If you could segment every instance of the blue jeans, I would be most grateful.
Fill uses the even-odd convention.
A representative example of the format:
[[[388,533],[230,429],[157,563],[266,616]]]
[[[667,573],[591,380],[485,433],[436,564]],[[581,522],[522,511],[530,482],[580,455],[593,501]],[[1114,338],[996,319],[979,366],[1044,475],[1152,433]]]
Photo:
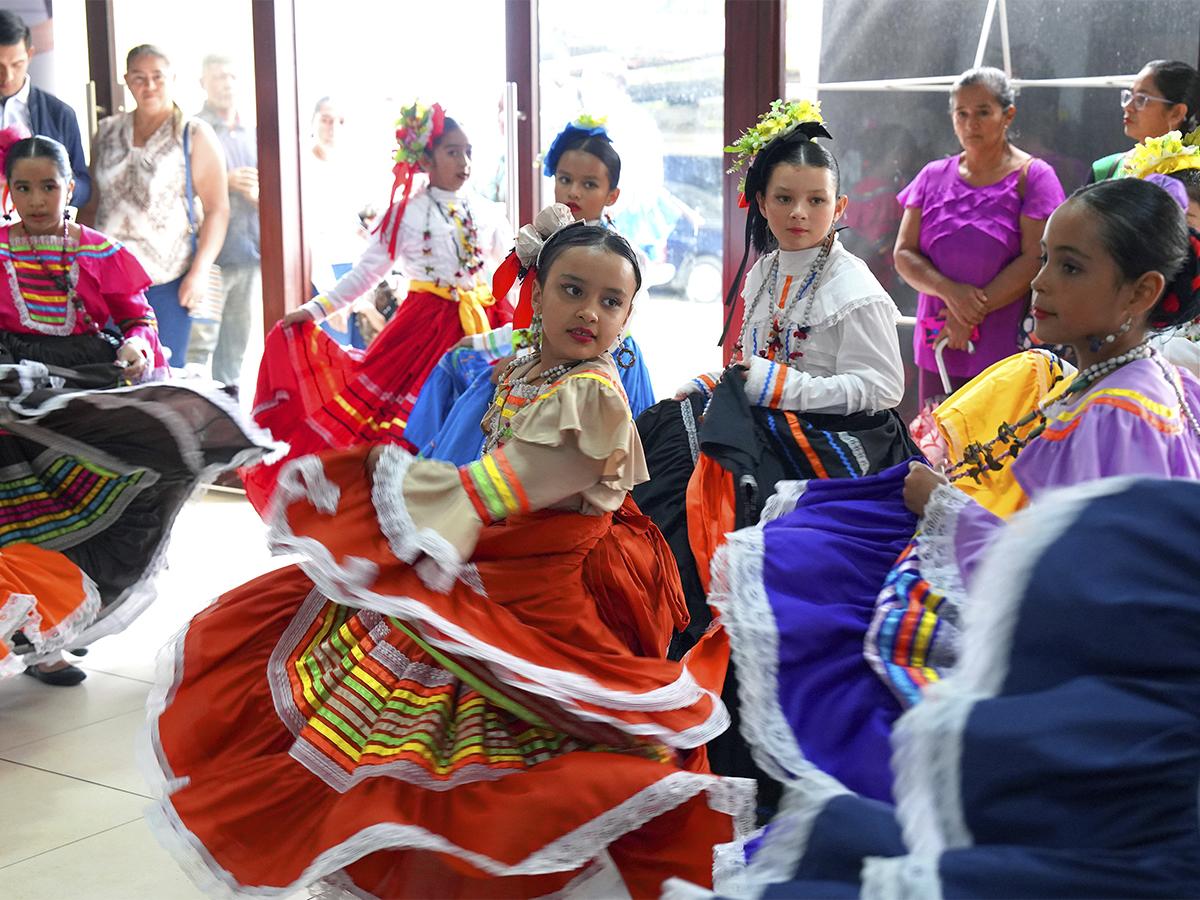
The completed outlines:
[[[182,281],[182,277],[173,281],[150,286],[145,292],[147,299],[154,310],[158,325],[159,339],[167,353],[170,364],[174,367],[182,368],[186,362],[192,323],[189,311],[183,308],[179,302],[179,289]]]

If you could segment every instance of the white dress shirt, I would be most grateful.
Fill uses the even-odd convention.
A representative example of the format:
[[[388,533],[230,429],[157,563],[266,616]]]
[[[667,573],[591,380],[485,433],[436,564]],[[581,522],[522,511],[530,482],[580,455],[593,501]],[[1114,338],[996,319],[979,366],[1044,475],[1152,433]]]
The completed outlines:
[[[15,94],[3,101],[2,112],[0,116],[0,127],[7,128],[15,125],[21,127],[29,135],[33,135],[29,104],[29,100],[31,88],[31,81],[28,74],[21,89]]]

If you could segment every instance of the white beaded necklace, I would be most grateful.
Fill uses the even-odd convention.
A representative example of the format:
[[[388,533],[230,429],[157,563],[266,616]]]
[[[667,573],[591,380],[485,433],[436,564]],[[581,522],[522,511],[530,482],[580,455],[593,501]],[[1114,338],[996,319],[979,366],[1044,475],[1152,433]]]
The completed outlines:
[[[505,421],[504,413],[509,397],[514,395],[524,400],[533,400],[548,386],[564,376],[578,365],[580,361],[571,361],[548,368],[537,376],[531,377],[527,374],[536,368],[541,356],[540,350],[515,358],[509,363],[500,377],[488,422],[488,433],[484,447],[484,453],[489,453],[512,435],[511,427]],[[515,369],[528,363],[529,367],[525,376],[514,376]]]
[[[772,314],[770,327],[765,344],[757,351],[757,355],[770,359],[786,353],[787,358],[781,361],[787,364],[804,355],[800,350],[788,352],[789,336],[784,333],[790,320],[798,323],[794,336],[799,340],[807,340],[812,309],[823,273],[832,250],[835,233],[831,230],[821,245],[821,249],[796,293],[783,301],[783,307]],[[773,301],[778,294],[779,254],[778,249],[774,255],[769,273],[763,280],[753,299],[743,314],[743,327],[734,351],[739,353],[744,349],[751,325],[753,314],[758,308],[761,299],[769,284],[768,303],[777,306]],[[795,307],[803,297],[806,301],[799,319],[793,318]]]

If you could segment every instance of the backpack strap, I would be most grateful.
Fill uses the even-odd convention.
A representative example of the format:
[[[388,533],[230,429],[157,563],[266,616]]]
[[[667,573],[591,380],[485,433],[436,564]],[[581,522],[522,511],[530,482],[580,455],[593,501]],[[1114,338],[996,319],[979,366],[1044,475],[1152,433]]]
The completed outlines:
[[[1023,201],[1025,198],[1029,169],[1037,158],[1031,156],[1022,167],[1017,184],[1017,192],[1019,199]]]

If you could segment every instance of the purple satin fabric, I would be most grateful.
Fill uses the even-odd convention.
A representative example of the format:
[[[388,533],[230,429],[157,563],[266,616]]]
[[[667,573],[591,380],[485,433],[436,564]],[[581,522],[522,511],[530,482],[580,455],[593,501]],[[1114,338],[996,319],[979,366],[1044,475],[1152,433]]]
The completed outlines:
[[[902,493],[907,461],[872,477],[810,481],[795,511],[764,526],[763,585],[779,631],[778,700],[805,757],[851,789],[874,799],[891,800],[889,735],[902,707],[864,659],[863,644],[881,586],[897,557],[913,537],[918,519],[904,506]]]

